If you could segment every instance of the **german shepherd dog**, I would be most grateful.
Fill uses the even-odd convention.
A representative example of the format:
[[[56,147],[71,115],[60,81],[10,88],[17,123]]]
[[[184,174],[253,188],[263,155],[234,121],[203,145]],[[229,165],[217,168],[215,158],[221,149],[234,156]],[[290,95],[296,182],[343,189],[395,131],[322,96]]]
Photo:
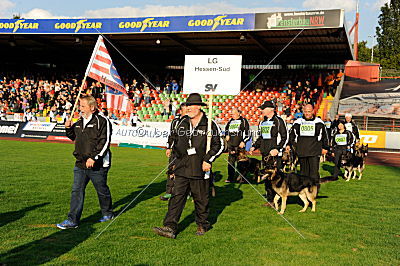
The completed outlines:
[[[346,152],[342,154],[341,159],[341,164],[345,171],[344,174],[344,178],[348,181],[350,180],[353,170],[353,163],[354,155],[352,151],[351,150],[347,150]]]
[[[367,145],[361,144],[363,145],[356,145],[354,155],[351,161],[351,170],[349,175],[348,176],[346,181],[349,181],[351,177],[354,179],[357,177],[357,170],[359,174],[358,176],[358,180],[360,180],[362,176],[365,166],[366,158],[368,154],[368,143]]]
[[[298,162],[298,158],[293,150],[289,150],[291,151],[284,151],[282,155],[282,159],[283,171],[286,173],[290,172],[294,172],[296,168]]]
[[[259,172],[261,165],[261,163],[259,159],[253,158],[248,157],[245,149],[239,149],[238,151],[237,164],[237,169],[240,174],[239,175],[237,179],[238,182],[244,182],[242,176],[246,177],[249,173],[253,174],[253,179],[255,179],[259,176]]]
[[[278,211],[279,206],[278,203],[279,199],[282,198],[281,210],[280,210],[279,214],[284,214],[286,208],[287,196],[294,196],[298,195],[303,202],[305,206],[298,212],[305,212],[309,205],[310,200],[312,204],[312,212],[316,212],[317,185],[312,183],[308,177],[302,176],[296,173],[286,173],[279,171],[276,167],[272,169],[264,169],[264,174],[263,179],[267,178],[271,181],[272,187],[276,193],[274,200],[275,209]]]

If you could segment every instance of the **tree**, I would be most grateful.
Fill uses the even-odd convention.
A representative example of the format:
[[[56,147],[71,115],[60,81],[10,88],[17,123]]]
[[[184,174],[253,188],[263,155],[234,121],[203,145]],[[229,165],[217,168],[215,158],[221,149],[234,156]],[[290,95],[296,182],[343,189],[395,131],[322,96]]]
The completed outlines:
[[[372,49],[367,47],[367,45],[366,47],[367,41],[362,41],[358,43],[358,60],[362,62],[370,62],[371,58],[371,55]]]
[[[387,68],[400,70],[400,6],[400,0],[391,0],[390,3],[386,3],[381,9],[381,13],[379,16],[378,27],[376,28],[377,40],[379,48],[379,60],[383,68]]]

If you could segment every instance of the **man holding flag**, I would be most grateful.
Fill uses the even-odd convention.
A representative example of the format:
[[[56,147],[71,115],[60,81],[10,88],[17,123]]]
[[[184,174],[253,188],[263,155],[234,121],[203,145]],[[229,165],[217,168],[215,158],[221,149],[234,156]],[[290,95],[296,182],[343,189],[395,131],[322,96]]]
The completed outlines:
[[[71,113],[74,113],[76,107],[79,99],[79,106],[81,117],[74,125],[71,120],[67,120],[65,124],[67,137],[75,142],[75,149],[73,153],[76,159],[74,170],[74,181],[72,189],[69,214],[68,219],[56,225],[59,229],[66,229],[78,227],[83,209],[86,185],[91,180],[96,190],[98,197],[103,217],[100,220],[100,222],[108,221],[114,218],[111,195],[107,182],[107,176],[111,163],[111,155],[110,146],[112,130],[112,126],[108,118],[98,112],[96,100],[93,96],[86,96],[80,97],[83,88],[86,83],[86,77],[88,76],[126,95],[124,87],[104,43],[103,39],[100,35],[99,37],[88,66],[73,109]]]

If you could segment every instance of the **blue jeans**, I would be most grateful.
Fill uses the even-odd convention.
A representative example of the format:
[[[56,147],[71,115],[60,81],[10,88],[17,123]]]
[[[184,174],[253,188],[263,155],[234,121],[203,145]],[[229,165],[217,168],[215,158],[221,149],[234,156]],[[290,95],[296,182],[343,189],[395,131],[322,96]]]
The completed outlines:
[[[69,220],[75,223],[79,223],[83,209],[85,194],[85,189],[90,179],[95,187],[97,193],[102,214],[104,216],[113,214],[112,207],[112,203],[111,194],[108,186],[107,185],[107,175],[109,168],[103,168],[103,167],[98,170],[86,169],[82,169],[75,166],[73,172],[74,170],[74,182],[72,188],[70,207],[70,211],[68,215]]]

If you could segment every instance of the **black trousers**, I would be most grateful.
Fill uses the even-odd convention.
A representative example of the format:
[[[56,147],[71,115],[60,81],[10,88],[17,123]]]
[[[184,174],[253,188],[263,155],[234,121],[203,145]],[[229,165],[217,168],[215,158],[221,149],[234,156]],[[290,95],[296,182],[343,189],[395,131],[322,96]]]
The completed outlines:
[[[235,170],[238,154],[237,152],[233,154],[231,154],[231,150],[228,150],[228,179],[229,181],[234,182],[235,180],[235,176],[236,170]]]
[[[176,232],[178,228],[178,224],[189,193],[190,192],[193,198],[195,207],[195,218],[196,224],[202,227],[207,230],[210,228],[210,223],[207,221],[209,213],[209,192],[210,180],[206,179],[198,179],[188,178],[180,176],[175,176],[175,183],[173,189],[172,196],[169,201],[168,207],[168,211],[164,219],[164,226],[167,226],[171,228]]]
[[[319,182],[320,177],[319,172],[320,156],[311,156],[309,157],[299,157],[300,170],[300,174],[309,178],[313,183],[317,185]]]
[[[175,158],[173,152],[169,158],[169,165],[167,173],[166,191],[167,194],[172,194],[172,192],[174,184],[174,179],[172,179],[171,180],[170,175],[174,173],[174,163],[176,156]]]
[[[265,188],[268,202],[273,202],[276,193],[272,187],[272,185],[270,180],[266,179],[265,182]],[[282,170],[282,157],[277,156],[277,168],[280,170]],[[265,158],[269,155],[267,154],[262,154],[262,166],[263,168],[266,167],[265,162]]]
[[[341,166],[341,158],[344,153],[345,153],[346,149],[344,148],[338,148],[334,150],[334,155],[335,153],[334,160],[334,170],[333,175],[335,178],[339,178],[338,177],[341,172],[340,168]]]
[[[112,207],[112,203],[111,194],[108,186],[107,185],[107,175],[109,168],[101,168],[97,170],[87,169],[82,169],[75,166],[74,169],[74,182],[72,188],[71,198],[70,205],[70,211],[68,215],[69,220],[75,223],[79,223],[83,209],[85,194],[85,189],[90,179],[94,186],[97,193],[100,206],[103,216],[113,215]]]

